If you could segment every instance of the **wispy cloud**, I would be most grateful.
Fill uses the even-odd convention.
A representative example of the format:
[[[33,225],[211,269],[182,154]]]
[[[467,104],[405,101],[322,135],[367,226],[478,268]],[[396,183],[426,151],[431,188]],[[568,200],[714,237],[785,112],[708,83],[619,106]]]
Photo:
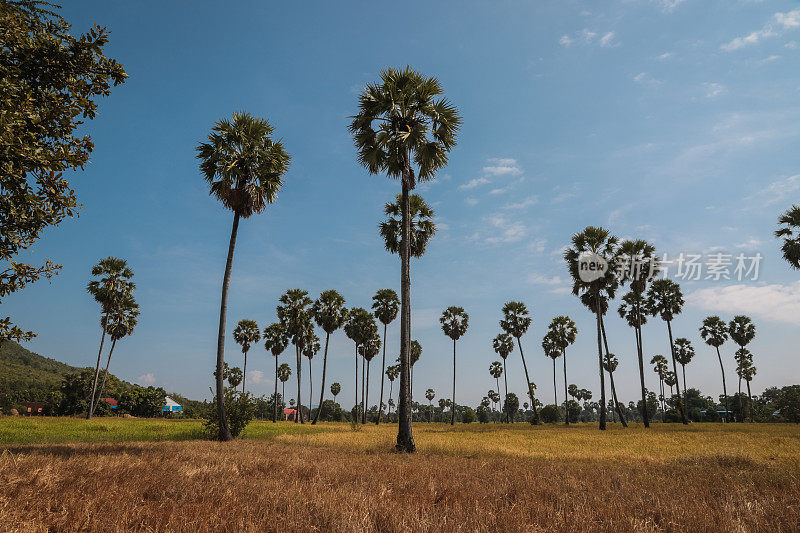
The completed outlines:
[[[522,174],[522,171],[516,159],[508,158],[488,158],[489,165],[483,167],[483,171],[486,175],[497,176],[511,175],[514,176]]]
[[[650,86],[658,86],[662,84],[662,81],[651,76],[645,72],[641,72],[633,77],[633,81],[638,84]]]
[[[789,197],[794,195],[800,188],[800,174],[796,174],[779,180],[774,181],[756,193],[745,198],[745,202],[752,204],[754,203],[760,206],[767,206],[782,202]]]
[[[154,385],[156,381],[155,377],[153,373],[149,373],[142,375],[137,378],[137,383],[142,385],[149,386]]]
[[[663,11],[670,12],[675,10],[678,6],[687,0],[651,0],[657,4],[661,7]]]
[[[719,83],[710,82],[702,84],[705,91],[705,97],[711,99],[715,98],[727,92],[727,88],[723,85]]]
[[[784,13],[779,12],[774,14],[771,21],[766,24],[760,29],[752,32],[744,36],[737,37],[728,42],[721,45],[720,48],[725,51],[732,52],[750,46],[755,45],[766,39],[778,36],[784,32],[800,27],[800,9],[797,9]]]
[[[459,189],[466,190],[473,189],[482,185],[490,183],[490,180],[486,178],[475,178],[466,183],[459,186]]]
[[[482,219],[481,229],[474,233],[470,238],[470,240],[487,244],[492,244],[513,243],[521,241],[527,234],[527,230],[522,222],[502,214],[496,214]]]
[[[757,286],[741,284],[700,289],[688,294],[686,298],[687,304],[706,310],[722,312],[729,315],[735,313],[747,313],[768,320],[796,325],[800,325],[800,281],[787,285],[776,284]]]
[[[575,44],[591,45],[593,44],[607,48],[619,46],[619,42],[615,40],[616,35],[614,31],[610,31],[601,33],[585,28],[572,34],[565,34],[560,37],[559,44],[565,47],[569,47]]]
[[[476,206],[479,202],[476,198],[470,197],[464,199],[464,201],[466,205],[472,207]]]
[[[505,205],[505,209],[523,209],[531,206],[537,204],[539,200],[538,196],[534,195],[526,198],[518,202],[513,202]]]
[[[264,372],[257,370],[253,370],[248,372],[248,378],[250,381],[250,383],[258,385],[266,382]]]

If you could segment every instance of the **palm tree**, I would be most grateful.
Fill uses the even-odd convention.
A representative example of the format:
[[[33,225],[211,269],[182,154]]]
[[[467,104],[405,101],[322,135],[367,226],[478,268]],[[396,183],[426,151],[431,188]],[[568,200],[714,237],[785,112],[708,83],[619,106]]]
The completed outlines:
[[[489,372],[492,377],[496,379],[497,386],[499,392],[500,389],[499,384],[499,377],[504,374],[504,369],[503,364],[498,361],[493,361],[489,368]]]
[[[542,348],[546,357],[552,358],[553,365],[554,400],[554,406],[558,406],[557,391],[556,364],[556,360],[561,356],[561,352],[557,344],[552,331],[548,331],[543,338],[542,343]]]
[[[373,297],[372,309],[375,316],[384,326],[383,339],[383,348],[381,378],[381,383],[378,415],[375,424],[379,425],[382,414],[383,402],[384,380],[386,356],[386,341],[387,327],[397,316],[399,309],[400,301],[395,291],[391,289],[379,289]]]
[[[721,357],[719,348],[727,341],[729,335],[728,330],[728,326],[719,316],[709,316],[703,320],[700,332],[702,337],[708,345],[714,347],[718,356],[721,371],[725,408],[726,413],[724,418],[729,419],[730,412],[729,407],[724,368]]]
[[[381,340],[378,334],[376,325],[373,337],[372,336],[359,346],[359,351],[363,361],[366,361],[366,388],[362,398],[362,402],[363,406],[362,411],[362,423],[367,423],[366,412],[368,408],[369,374],[371,360],[375,357],[380,350],[381,346]]]
[[[784,258],[790,265],[793,269],[800,269],[800,206],[794,205],[787,212],[780,216],[778,222],[784,226],[774,232],[775,238],[783,238],[783,243],[781,248]]]
[[[674,397],[673,390],[673,386],[677,386],[678,379],[676,374],[671,371],[667,371],[664,377],[664,384],[670,387],[670,391],[671,397]]]
[[[433,411],[432,402],[432,401],[435,397],[435,393],[434,389],[430,388],[426,390],[425,395],[426,398],[429,402],[429,423],[432,422]]]
[[[312,311],[316,324],[324,330],[326,334],[325,346],[323,360],[322,379],[318,409],[313,421],[312,425],[316,424],[319,418],[324,397],[328,350],[330,335],[342,327],[347,319],[348,311],[345,307],[345,299],[336,290],[326,290],[321,293],[319,298],[314,303],[312,307]]]
[[[126,293],[119,301],[112,315],[109,317],[104,316],[101,320],[108,318],[109,322],[105,324],[101,324],[101,328],[107,330],[112,342],[107,358],[107,363],[103,374],[103,378],[98,391],[97,396],[92,405],[95,409],[102,397],[104,386],[106,382],[111,359],[117,341],[132,334],[135,327],[138,321],[139,311],[139,307],[131,293]]]
[[[660,316],[667,325],[668,330],[673,371],[677,375],[677,367],[674,344],[671,326],[671,322],[675,316],[681,313],[684,302],[683,296],[679,285],[670,279],[660,279],[653,282],[647,293],[647,308],[649,313],[653,316]],[[683,424],[688,424],[681,396],[680,387],[676,382],[676,387],[677,397],[676,401],[679,413]]]
[[[659,262],[656,257],[656,248],[644,240],[638,239],[636,240],[626,240],[621,243],[619,249],[622,263],[626,268],[622,269],[622,283],[630,283],[631,291],[623,297],[624,304],[620,306],[619,313],[635,331],[637,346],[637,356],[639,364],[640,384],[642,398],[642,414],[644,426],[649,429],[649,418],[646,407],[647,391],[645,384],[645,376],[642,333],[641,326],[646,323],[645,301],[644,296],[648,284],[659,271]],[[627,303],[628,311],[624,310]]]
[[[737,364],[741,366],[740,360],[744,359],[748,353],[744,348],[754,339],[756,331],[754,325],[749,317],[742,315],[737,315],[729,322],[728,331],[730,337],[740,348],[736,353]],[[741,385],[742,377],[740,374],[739,379],[739,409],[743,416],[741,401]],[[737,366],[737,374],[741,373]]]
[[[245,392],[247,354],[252,344],[256,343],[260,341],[260,331],[256,322],[248,319],[241,319],[238,323],[233,332],[234,341],[241,346],[244,359],[243,378],[242,383],[243,387],[242,392]]]
[[[750,383],[756,372],[756,368],[753,364],[753,354],[745,348],[741,348],[737,352],[737,374],[740,378],[739,393],[741,396],[741,380],[744,379],[747,385],[747,390],[749,401],[750,421],[754,423],[753,407]],[[741,416],[744,416],[743,411]]]
[[[330,391],[334,398],[334,402],[336,402],[336,398],[341,391],[341,385],[337,382],[333,382],[330,387]],[[316,417],[315,420],[316,422]]]
[[[576,339],[578,331],[574,321],[567,316],[557,316],[551,322],[549,326],[549,330],[552,334],[556,347],[563,356],[563,369],[565,393],[565,410],[567,399],[567,375],[566,348],[574,343]],[[569,424],[568,417],[565,417],[565,425]],[[554,388],[555,386],[555,367],[554,369]]]
[[[374,316],[362,308],[353,308],[349,313],[347,320],[344,326],[344,330],[347,337],[354,341],[355,345],[355,407],[357,420],[359,407],[358,396],[358,368],[359,346],[368,341],[373,335],[372,327],[377,335],[377,326],[374,321]],[[362,371],[362,383],[364,378]],[[362,403],[363,401],[363,389],[362,391]]]
[[[467,332],[469,317],[462,307],[452,306],[443,311],[440,321],[444,334],[451,338],[453,342],[453,397],[452,395],[453,409],[451,415],[451,425],[454,425],[455,419],[455,401],[456,379],[456,342]]]
[[[662,405],[662,423],[664,419],[663,415],[666,411],[664,403],[664,396],[665,392],[664,387],[664,379],[668,371],[668,360],[662,355],[655,355],[651,360],[651,364],[654,365],[654,371],[659,375],[660,398]]]
[[[521,336],[525,334],[530,326],[532,321],[527,308],[523,302],[511,301],[505,304],[502,310],[504,317],[500,322],[501,329],[507,334],[515,338],[519,347],[521,357],[526,378],[526,383],[530,384],[531,382],[521,344]],[[533,406],[533,418],[534,424],[539,424],[539,419],[535,404]],[[530,386],[528,392],[529,396],[533,396]],[[506,391],[506,398],[510,394]]]
[[[278,357],[287,347],[289,340],[284,326],[279,323],[273,323],[266,327],[263,333],[263,338],[265,342],[265,348],[272,354],[275,359],[275,373],[274,404],[273,423],[277,422],[278,413],[277,390],[277,385],[279,378],[279,372]]]
[[[224,119],[217,122],[208,136],[208,142],[200,144],[197,149],[201,172],[210,187],[210,194],[214,196],[228,209],[234,211],[234,217],[223,280],[217,350],[216,398],[219,418],[220,440],[227,441],[231,439],[224,403],[223,365],[227,303],[233,257],[240,218],[247,218],[264,210],[267,204],[271,204],[276,198],[290,163],[290,157],[280,141],[274,141],[271,137],[274,130],[267,120],[255,117],[245,112],[235,112],[231,120]]]
[[[286,363],[282,363],[277,371],[278,378],[282,384],[282,398],[285,402],[285,384],[291,376],[292,371],[290,366]],[[277,398],[276,400],[276,412],[277,410]]]
[[[410,390],[413,391],[413,375],[414,367],[421,357],[422,351],[422,347],[418,340],[411,340],[410,349]],[[399,358],[398,363],[399,365]]]
[[[619,260],[618,239],[603,228],[591,226],[572,236],[572,246],[565,251],[564,257],[573,281],[573,294],[579,296],[584,293],[590,293],[595,301],[598,359],[601,399],[600,404],[599,429],[606,430],[606,402],[603,357],[601,313],[600,296],[605,296],[611,301],[620,282],[615,275],[618,270]]]
[[[311,321],[311,312],[309,307],[313,302],[308,296],[308,292],[301,289],[289,289],[279,299],[281,305],[277,306],[277,315],[279,319],[296,350],[297,388],[297,401],[298,415],[294,421],[303,424],[301,392],[302,356],[306,341],[313,335],[313,325]]]
[[[507,374],[506,361],[509,354],[513,352],[514,344],[512,336],[507,333],[499,333],[493,340],[493,349],[503,360],[503,365],[505,385],[505,394],[508,395]],[[498,395],[500,390],[498,385]],[[507,418],[505,422],[509,422]]]
[[[435,220],[435,212],[420,195],[412,194],[409,198],[409,219],[411,242],[410,257],[418,258],[425,254],[427,245],[436,232]],[[379,228],[386,250],[393,254],[400,254],[400,245],[402,238],[402,194],[398,194],[393,202],[387,202],[384,207],[384,212],[388,219],[380,223]]]
[[[312,359],[321,348],[318,337],[313,330],[313,326],[310,326],[306,333],[306,337],[303,342],[302,355],[308,358],[309,366],[309,382],[310,386],[309,397],[309,408],[308,419],[310,422],[311,413],[313,409],[312,403],[313,401],[313,388],[312,365]]]
[[[501,399],[500,393],[493,390],[491,390],[486,394],[495,406],[495,410],[499,411],[499,405],[498,405]]]
[[[431,180],[437,171],[446,165],[449,151],[453,148],[461,121],[457,109],[441,96],[444,91],[435,77],[425,78],[409,67],[402,69],[389,68],[382,71],[380,83],[367,85],[359,96],[359,111],[349,126],[358,151],[359,162],[372,174],[385,173],[392,178],[400,178],[402,183],[400,256],[401,260],[401,318],[399,426],[397,444],[398,451],[411,452],[415,450],[412,427],[410,372],[411,315],[410,310],[410,259],[411,255],[410,194],[417,182]]]
[[[687,390],[686,385],[685,366],[690,363],[695,354],[695,351],[689,340],[685,338],[677,338],[675,341],[675,355],[677,363],[681,364],[682,368],[684,397],[684,406],[686,403],[686,396]]]
[[[95,406],[95,397],[97,392],[100,369],[100,365],[105,337],[108,332],[107,327],[112,323],[110,316],[119,312],[121,305],[134,290],[136,285],[131,281],[134,274],[124,259],[109,257],[102,260],[92,268],[91,275],[100,278],[90,281],[86,289],[101,306],[101,340],[97,358],[94,379],[89,400],[90,404],[87,413],[87,419],[91,419]]]
[[[392,393],[393,383],[395,379],[397,379],[400,373],[400,369],[399,365],[391,365],[386,368],[385,375],[390,382],[389,400],[387,401],[387,405],[391,406],[394,405],[392,398]]]

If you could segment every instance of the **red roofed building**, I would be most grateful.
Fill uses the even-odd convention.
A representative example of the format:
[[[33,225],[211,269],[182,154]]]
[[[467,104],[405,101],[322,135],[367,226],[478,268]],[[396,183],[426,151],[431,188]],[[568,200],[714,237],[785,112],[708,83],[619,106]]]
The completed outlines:
[[[118,401],[112,398],[102,398],[99,400],[104,401],[108,404],[111,409],[117,409],[118,405]]]
[[[289,408],[285,408],[283,412],[284,412],[284,420],[290,421],[288,420],[294,421],[297,415],[297,411],[294,409]]]

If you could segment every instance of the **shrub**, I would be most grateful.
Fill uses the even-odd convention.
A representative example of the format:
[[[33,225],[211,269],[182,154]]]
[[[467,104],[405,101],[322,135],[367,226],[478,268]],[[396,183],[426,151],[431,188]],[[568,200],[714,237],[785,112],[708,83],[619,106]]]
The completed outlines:
[[[225,401],[227,417],[231,435],[235,438],[241,434],[247,425],[254,418],[256,406],[249,393],[242,393],[228,388],[225,393]],[[210,411],[209,416],[204,425],[204,429],[207,437],[213,440],[218,438],[219,434],[219,426],[218,409],[216,407]]]
[[[570,423],[577,423],[580,419],[582,409],[580,405],[577,401],[573,400],[569,400],[567,404],[567,411],[568,419]]]
[[[541,420],[546,423],[555,423],[561,420],[561,411],[559,407],[551,404],[552,405],[547,405],[542,408],[540,414]]]
[[[467,407],[463,410],[462,418],[462,422],[465,423],[470,423],[475,422],[476,418],[475,412],[471,409],[471,408]]]
[[[488,423],[490,420],[490,416],[488,408],[482,405],[476,409],[477,420],[481,423]]]

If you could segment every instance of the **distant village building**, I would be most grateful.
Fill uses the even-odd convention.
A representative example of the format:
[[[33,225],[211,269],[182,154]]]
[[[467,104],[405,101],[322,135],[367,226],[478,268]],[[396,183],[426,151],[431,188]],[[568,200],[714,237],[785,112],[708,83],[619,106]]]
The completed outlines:
[[[102,398],[99,400],[106,402],[108,405],[110,409],[115,410],[118,408],[118,401],[112,398]]]
[[[21,402],[21,408],[18,414],[30,416],[43,415],[43,411],[45,404],[44,402]]]
[[[289,408],[285,408],[284,411],[284,420],[291,421],[295,421],[295,419],[297,415],[297,411],[294,409]]]
[[[182,406],[172,399],[171,397],[167,396],[165,399],[166,403],[165,407],[161,410],[164,412],[177,412],[182,413],[183,409]]]

